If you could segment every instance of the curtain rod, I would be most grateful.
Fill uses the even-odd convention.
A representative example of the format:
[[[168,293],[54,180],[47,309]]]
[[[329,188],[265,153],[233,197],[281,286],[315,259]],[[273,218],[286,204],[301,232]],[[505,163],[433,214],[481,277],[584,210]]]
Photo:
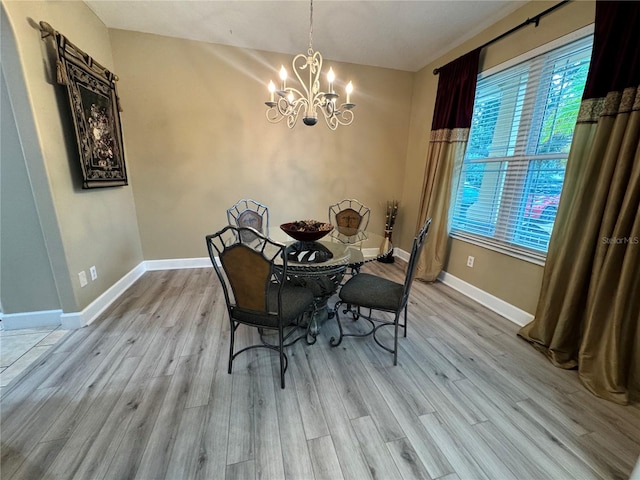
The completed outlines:
[[[531,18],[527,18],[525,21],[509,30],[494,38],[490,40],[478,47],[480,49],[484,48],[493,43],[530,24],[535,22],[535,27],[538,27],[541,18],[567,3],[571,0],[562,0],[562,1]],[[442,67],[433,69],[433,74],[437,75]]]
[[[65,43],[69,45],[78,52],[80,56],[85,57],[87,63],[96,65],[100,69],[104,71],[109,72],[109,70],[96,61],[89,55],[79,48],[65,37],[54,29],[50,24],[44,21],[40,21],[39,24],[42,39],[52,36],[55,38],[56,34],[64,38]],[[111,72],[114,81],[119,81],[119,77]]]

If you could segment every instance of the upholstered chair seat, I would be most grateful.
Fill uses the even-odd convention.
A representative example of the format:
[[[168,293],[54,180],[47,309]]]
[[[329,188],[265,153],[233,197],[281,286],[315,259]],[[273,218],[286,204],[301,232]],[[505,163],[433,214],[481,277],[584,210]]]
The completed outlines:
[[[235,309],[233,313],[233,317],[240,321],[258,326],[277,328],[280,320],[287,326],[294,322],[295,320],[309,309],[309,305],[313,303],[314,299],[312,291],[306,288],[295,286],[285,283],[282,288],[282,309],[280,319],[272,314],[268,314],[240,309]],[[268,294],[267,299],[268,310],[271,312],[277,312],[278,304],[278,293],[276,289],[271,289]]]
[[[403,285],[392,281],[382,277],[365,273],[360,273],[352,277],[341,289],[339,293],[340,298],[345,304],[362,305],[366,305],[368,308],[386,310],[397,310],[401,304],[404,291]]]

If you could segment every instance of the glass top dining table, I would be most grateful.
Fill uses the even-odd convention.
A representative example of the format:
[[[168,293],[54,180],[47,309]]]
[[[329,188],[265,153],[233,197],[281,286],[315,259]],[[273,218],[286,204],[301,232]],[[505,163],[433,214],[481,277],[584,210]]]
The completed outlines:
[[[287,244],[289,251],[287,265],[287,269],[293,283],[306,287],[313,291],[316,302],[316,313],[311,320],[309,331],[314,340],[323,323],[332,316],[327,304],[330,297],[336,293],[348,269],[352,275],[365,263],[376,260],[388,254],[390,250],[381,252],[381,246],[385,240],[382,235],[368,231],[361,231],[356,235],[348,237],[336,233],[330,234],[315,242],[298,242],[292,239],[282,232],[272,235],[271,239]],[[331,253],[319,253],[315,256],[313,250]]]

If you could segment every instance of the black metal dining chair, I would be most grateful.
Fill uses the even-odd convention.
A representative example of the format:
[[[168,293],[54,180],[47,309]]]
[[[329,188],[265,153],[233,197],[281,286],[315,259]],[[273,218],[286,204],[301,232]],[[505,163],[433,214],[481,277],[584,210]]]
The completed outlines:
[[[398,340],[399,327],[403,328],[405,338],[407,333],[407,308],[410,291],[415,275],[418,260],[426,238],[431,221],[429,218],[419,231],[414,239],[410,257],[403,285],[382,277],[366,273],[359,273],[350,278],[341,288],[339,292],[339,300],[335,305],[334,310],[339,329],[339,338],[332,337],[329,342],[334,347],[340,345],[343,338],[348,336],[361,337],[371,335],[376,343],[385,350],[393,354],[393,364],[397,366]],[[371,329],[365,333],[344,333],[340,317],[340,309],[343,304],[347,306],[342,314],[350,313],[354,320],[362,318],[371,323]],[[394,326],[394,342],[393,349],[385,345],[375,336],[379,329],[385,326]],[[393,313],[393,320],[388,320],[381,315],[373,316],[374,311]],[[401,312],[404,312],[404,322],[400,323]],[[363,309],[368,310],[368,314],[363,314]]]
[[[230,323],[230,343],[228,373],[232,372],[233,360],[241,353],[254,348],[267,348],[278,352],[280,359],[280,374],[281,388],[285,387],[285,374],[288,364],[285,348],[308,335],[309,319],[303,321],[304,313],[314,314],[314,297],[311,290],[288,283],[287,258],[284,245],[271,240],[253,228],[237,227],[229,225],[216,233],[206,236],[207,247],[213,266],[222,286]],[[234,353],[235,334],[240,325],[257,328],[260,335],[261,343],[250,345]],[[277,345],[267,341],[264,334],[266,330],[277,332]],[[268,337],[276,337],[274,333]],[[298,331],[298,337],[293,336]]]
[[[250,227],[255,229],[267,237],[269,236],[269,207],[251,199],[241,199],[227,210],[227,216],[229,225],[234,225],[238,227]]]
[[[370,209],[359,201],[354,199],[345,199],[329,207],[329,222],[334,226],[334,230],[331,232],[331,236],[345,243],[353,243],[362,239],[358,237],[368,226],[370,215]]]

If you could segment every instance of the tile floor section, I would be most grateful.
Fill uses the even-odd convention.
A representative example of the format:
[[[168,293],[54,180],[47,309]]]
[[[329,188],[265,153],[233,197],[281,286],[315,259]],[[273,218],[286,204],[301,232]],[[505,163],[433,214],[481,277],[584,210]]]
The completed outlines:
[[[64,330],[60,327],[39,327],[41,328],[10,330],[5,330],[0,328],[0,395],[3,394],[10,382],[26,369],[44,353],[61,339],[69,330]]]

